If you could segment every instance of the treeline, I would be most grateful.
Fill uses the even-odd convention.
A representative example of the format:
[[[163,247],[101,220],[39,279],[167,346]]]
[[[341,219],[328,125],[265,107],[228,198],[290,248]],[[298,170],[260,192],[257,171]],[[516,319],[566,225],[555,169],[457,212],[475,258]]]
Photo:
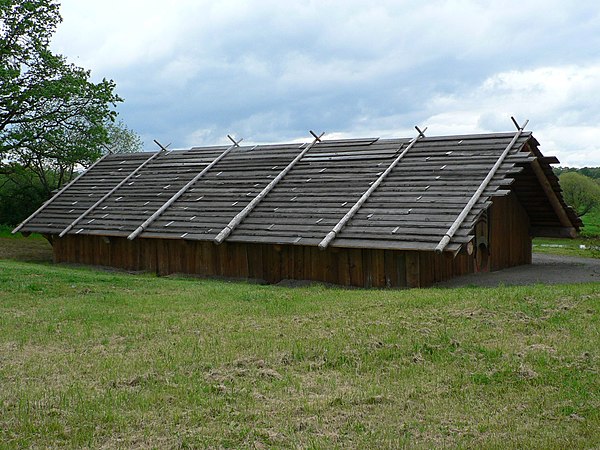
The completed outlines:
[[[40,206],[49,197],[46,191],[40,180],[30,171],[22,170],[9,176],[0,174],[0,224],[15,226],[26,218]]]
[[[562,167],[554,167],[553,170],[556,175],[560,177],[561,174],[568,172],[575,172],[588,177],[596,180],[600,180],[600,167],[586,167],[582,168]]]

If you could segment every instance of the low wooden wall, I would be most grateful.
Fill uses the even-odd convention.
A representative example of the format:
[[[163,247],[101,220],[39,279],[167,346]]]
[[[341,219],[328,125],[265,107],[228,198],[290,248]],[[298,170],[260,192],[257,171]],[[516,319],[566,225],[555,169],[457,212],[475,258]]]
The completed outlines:
[[[450,255],[438,255],[433,252],[334,248],[321,251],[316,247],[285,245],[226,243],[217,246],[211,242],[140,238],[130,241],[125,238],[105,238],[97,236],[69,235],[62,238],[53,237],[54,261],[115,267],[128,270],[156,272],[161,275],[183,273],[209,277],[216,276],[263,280],[269,283],[276,283],[284,279],[312,280],[348,286],[367,287],[426,287],[438,282],[479,270],[473,256],[460,254],[454,258]],[[529,235],[529,220],[526,212],[512,194],[505,197],[495,198],[490,213],[489,252],[489,269],[495,270],[531,262],[531,239]]]
[[[219,276],[263,280],[269,283],[275,283],[284,279],[311,280],[350,286],[367,287],[424,287],[474,270],[473,259],[465,254],[454,258],[429,252],[359,249],[342,249],[332,248],[322,251],[315,247],[280,245],[225,243],[218,246],[211,242],[140,238],[132,241],[122,238],[104,238],[96,236],[68,235],[62,238],[53,238],[54,261],[114,267],[128,270],[156,272],[161,275],[176,273],[196,274],[202,276]]]
[[[491,223],[490,236],[490,269],[494,271],[509,267],[532,263],[532,241],[530,235],[530,221],[527,213],[513,193],[507,196],[494,198],[490,216]]]

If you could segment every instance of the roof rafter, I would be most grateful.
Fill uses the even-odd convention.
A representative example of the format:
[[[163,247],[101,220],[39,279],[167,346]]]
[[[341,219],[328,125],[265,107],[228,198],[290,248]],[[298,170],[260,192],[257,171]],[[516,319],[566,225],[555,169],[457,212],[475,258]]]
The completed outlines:
[[[103,202],[121,187],[134,176],[143,168],[152,161],[160,155],[165,153],[166,149],[161,146],[161,150],[157,152],[147,159],[128,175],[123,179],[90,207],[68,225],[59,235],[59,237],[63,237],[67,233],[99,205]]]
[[[69,188],[83,176],[98,164],[111,154],[107,152],[104,156],[96,161],[89,167],[80,174],[74,179],[62,188],[53,196],[22,222],[13,230],[12,229],[12,234],[19,232],[24,225],[34,218],[43,210],[48,206],[65,191]]]
[[[232,150],[239,147],[239,144],[243,139],[236,141],[229,135],[227,137],[234,143],[224,151],[195,176],[148,218],[129,235],[126,239],[133,240],[141,233],[178,199],[196,182],[203,176]]]
[[[251,200],[249,204],[232,219],[218,234],[214,239],[214,243],[221,244],[255,207],[277,184],[294,166],[316,143],[321,141],[321,137],[325,134],[324,132],[317,136],[312,130],[310,132],[315,139],[291,161],[256,197]]]
[[[371,195],[375,191],[388,175],[404,157],[407,153],[417,142],[421,138],[425,137],[424,133],[427,129],[421,130],[416,127],[419,135],[412,139],[406,148],[394,160],[370,187],[340,220],[318,245],[319,249],[325,250],[341,230],[363,205]]]
[[[523,132],[529,121],[527,119],[522,127],[518,126],[517,122],[511,117],[518,129],[511,141],[506,147],[498,159],[469,201],[435,248],[435,252],[439,254],[442,253],[454,235],[460,227],[475,204],[479,199],[498,170],[506,157]]]

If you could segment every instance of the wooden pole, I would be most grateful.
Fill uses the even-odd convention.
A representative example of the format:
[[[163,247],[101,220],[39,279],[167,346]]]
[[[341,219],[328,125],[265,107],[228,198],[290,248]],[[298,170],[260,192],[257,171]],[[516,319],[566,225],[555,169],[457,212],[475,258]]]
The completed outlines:
[[[318,137],[314,132],[310,131],[314,138],[313,142],[298,154],[270,183],[241,211],[224,227],[214,239],[215,244],[221,244],[255,207],[277,184],[294,166],[317,142],[320,142],[321,138],[325,133],[321,133]]]
[[[424,137],[424,132],[427,128],[422,131],[417,128],[419,135],[411,140],[407,147],[388,167],[369,188],[343,217],[323,239],[318,245],[320,250],[325,250],[331,242],[341,230],[362,206],[388,175],[406,154],[416,143],[421,137]]]
[[[517,132],[498,159],[469,201],[435,248],[435,252],[439,254],[442,253],[456,232],[460,227],[475,204],[479,199],[491,180],[504,161],[505,158],[508,154],[523,132],[528,123],[528,119],[522,127],[518,128]]]
[[[536,159],[531,164],[532,169],[536,176],[552,207],[557,215],[562,226],[566,228],[570,237],[576,237],[576,231],[564,208],[551,185],[538,160]]]
[[[35,217],[65,191],[70,187],[84,175],[88,172],[107,157],[110,155],[107,153],[101,158],[95,162],[74,179],[62,188],[53,196],[48,200],[33,213],[16,227],[11,233],[14,234],[21,230],[23,226]]]
[[[110,190],[101,198],[85,211],[63,230],[59,235],[59,237],[62,237],[70,231],[76,225],[98,206],[128,181],[135,175],[144,167],[157,157],[165,152],[164,148],[147,159],[132,172],[127,176],[123,179],[115,186]]]
[[[134,231],[128,236],[127,240],[133,240],[141,233],[178,199],[196,182],[232,150],[238,146],[242,139],[236,142],[228,135],[228,136],[234,143],[218,156],[199,173],[193,178],[175,194],[147,219]]]

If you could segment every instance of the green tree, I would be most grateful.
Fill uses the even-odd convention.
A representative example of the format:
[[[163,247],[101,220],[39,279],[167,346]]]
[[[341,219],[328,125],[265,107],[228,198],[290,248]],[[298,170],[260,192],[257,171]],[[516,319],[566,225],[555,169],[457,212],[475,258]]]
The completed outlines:
[[[563,196],[567,204],[573,207],[580,217],[586,214],[600,204],[600,185],[590,178],[575,172],[565,172],[559,178],[561,187],[563,191]]]
[[[10,177],[0,174],[0,224],[10,225],[12,226],[16,225],[22,221],[34,211],[45,201],[47,197],[39,179],[32,171],[17,167]]]
[[[143,147],[143,142],[139,135],[134,131],[127,127],[125,123],[121,120],[117,121],[118,122],[109,121],[105,124],[108,134],[108,143],[104,149],[113,153],[132,153],[142,151]]]
[[[22,169],[31,171],[38,177],[46,196],[73,176],[74,170],[79,166],[87,166],[100,156],[105,145],[109,145],[109,131],[105,125],[114,121],[116,114],[114,108],[121,100],[114,92],[115,82],[104,79],[98,83],[90,81],[90,72],[67,62],[64,56],[53,54],[49,48],[51,38],[61,20],[58,3],[51,0],[0,0],[0,172],[17,182],[20,178],[14,175]]]

